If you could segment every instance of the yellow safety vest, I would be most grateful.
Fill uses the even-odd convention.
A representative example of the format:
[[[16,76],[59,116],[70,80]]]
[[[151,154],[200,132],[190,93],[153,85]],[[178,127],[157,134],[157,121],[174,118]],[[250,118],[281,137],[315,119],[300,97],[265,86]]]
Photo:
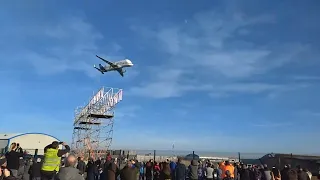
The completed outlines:
[[[57,156],[58,150],[59,149],[56,149],[48,148],[44,155],[44,159],[43,163],[42,168],[41,170],[46,171],[59,171],[61,160],[61,158]]]

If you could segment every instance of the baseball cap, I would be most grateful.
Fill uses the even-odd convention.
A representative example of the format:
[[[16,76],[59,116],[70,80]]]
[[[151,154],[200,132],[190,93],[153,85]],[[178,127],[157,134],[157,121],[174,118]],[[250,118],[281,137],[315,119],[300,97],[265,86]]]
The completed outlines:
[[[4,165],[6,162],[6,158],[0,158],[0,166]]]

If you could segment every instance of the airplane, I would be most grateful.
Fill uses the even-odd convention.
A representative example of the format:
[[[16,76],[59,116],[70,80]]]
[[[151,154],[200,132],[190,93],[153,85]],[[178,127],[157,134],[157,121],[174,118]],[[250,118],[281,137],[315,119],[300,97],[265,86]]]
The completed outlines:
[[[106,72],[112,71],[116,71],[123,77],[125,72],[127,71],[122,68],[128,67],[132,67],[133,65],[133,63],[128,59],[121,60],[116,62],[111,62],[106,60],[102,58],[97,55],[95,56],[97,57],[109,65],[104,66],[100,64],[99,63],[99,68],[94,65],[95,70],[96,69],[103,74]]]

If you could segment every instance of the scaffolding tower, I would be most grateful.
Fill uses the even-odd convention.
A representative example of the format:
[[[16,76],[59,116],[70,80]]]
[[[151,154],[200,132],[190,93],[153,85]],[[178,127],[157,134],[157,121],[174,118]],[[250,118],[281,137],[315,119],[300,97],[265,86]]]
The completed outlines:
[[[113,128],[113,123],[114,111],[116,106],[122,99],[122,89],[102,87],[90,100],[86,106],[76,108],[75,112],[73,133],[72,140],[72,152],[79,156],[86,158],[86,159],[90,157],[95,159],[95,158],[103,156],[107,153],[112,142]]]

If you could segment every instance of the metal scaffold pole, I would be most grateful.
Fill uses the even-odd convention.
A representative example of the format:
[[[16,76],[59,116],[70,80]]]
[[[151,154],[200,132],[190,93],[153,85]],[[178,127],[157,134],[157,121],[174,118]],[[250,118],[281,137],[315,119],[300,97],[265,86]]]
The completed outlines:
[[[106,88],[102,87],[90,100],[86,106],[76,108],[75,112],[72,143],[72,152],[79,156],[86,158],[86,159],[90,157],[95,159],[99,157],[105,156],[112,142],[113,128],[113,121],[115,108],[118,103],[122,100],[122,89],[112,88]]]

